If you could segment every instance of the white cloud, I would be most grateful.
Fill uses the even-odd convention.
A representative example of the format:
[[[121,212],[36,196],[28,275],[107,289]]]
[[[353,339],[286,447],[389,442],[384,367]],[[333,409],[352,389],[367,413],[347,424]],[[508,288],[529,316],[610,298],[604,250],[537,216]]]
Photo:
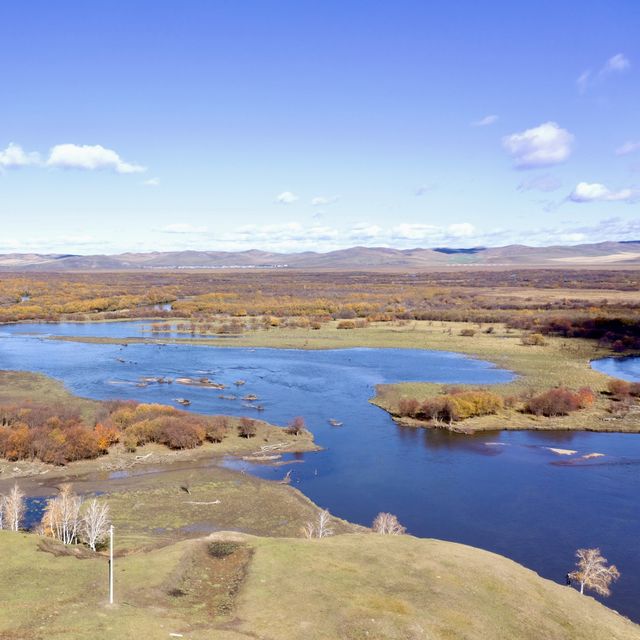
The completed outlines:
[[[21,239],[13,238],[0,238],[0,252],[31,253],[72,253],[77,250],[87,253],[88,252],[104,250],[107,243],[92,236],[87,234],[78,233],[76,234],[55,236],[51,235],[44,237],[30,237]]]
[[[581,243],[587,241],[587,236],[583,233],[574,233],[571,232],[567,233],[560,233],[558,236],[558,240],[565,243]]]
[[[145,180],[142,184],[146,186],[156,187],[160,185],[160,179],[156,177]]]
[[[348,232],[351,241],[360,243],[365,242],[371,242],[384,236],[385,230],[379,225],[364,223],[360,223],[353,226]]]
[[[395,240],[424,240],[438,236],[442,233],[442,228],[435,225],[431,225],[407,223],[402,223],[392,228],[390,236]]]
[[[471,237],[476,233],[476,229],[472,224],[468,223],[458,223],[456,224],[452,224],[447,227],[447,230],[450,235],[456,238]]]
[[[40,162],[40,157],[38,153],[32,152],[25,152],[21,146],[11,142],[4,150],[0,150],[0,168],[18,168],[33,165],[38,165]]]
[[[523,180],[518,187],[518,191],[526,191],[535,190],[543,192],[551,192],[556,190],[562,186],[562,182],[556,177],[550,174],[542,174]]]
[[[186,223],[177,223],[166,225],[159,230],[164,233],[180,234],[199,233],[203,233],[207,231],[207,227],[203,226],[196,226]]]
[[[339,196],[325,197],[327,196],[318,196],[311,199],[311,206],[323,206],[332,204],[336,202],[340,199]]]
[[[185,224],[167,225],[168,232],[158,229],[139,241],[116,234],[107,241],[103,235],[100,241],[82,234],[82,230],[67,236],[46,235],[39,237],[16,238],[0,237],[0,252],[113,253],[127,251],[221,250],[232,251],[259,249],[280,252],[319,251],[323,252],[355,246],[386,247],[405,249],[420,247],[455,247],[502,246],[516,243],[536,246],[622,240],[637,240],[640,236],[640,217],[625,218],[620,217],[606,219],[583,227],[575,221],[565,220],[554,226],[530,226],[518,229],[509,228],[477,229],[467,222],[458,222],[445,226],[407,222],[391,226],[384,226],[369,222],[336,228],[314,224],[305,225],[298,222],[267,225],[250,225],[227,231],[207,231],[203,228]]]
[[[580,74],[576,81],[577,86],[580,93],[584,93],[589,86],[591,78],[591,70],[586,70]]]
[[[414,194],[415,196],[419,197],[425,194],[434,189],[434,185],[429,184],[425,184],[420,186],[415,189]]]
[[[580,182],[569,196],[570,200],[577,203],[602,202],[615,202],[613,201],[629,202],[637,200],[640,195],[640,191],[636,189],[627,188],[616,191],[612,191],[604,185],[600,183],[594,183]]]
[[[98,170],[111,170],[122,175],[147,171],[145,167],[123,161],[117,153],[100,145],[87,145],[61,144],[55,146],[51,149],[47,162],[47,166],[69,169]]]
[[[574,137],[571,133],[561,127],[556,123],[550,121],[530,129],[504,137],[502,142],[505,150],[512,158],[516,168],[525,169],[555,165],[563,162],[570,156]]]
[[[621,156],[628,155],[637,151],[640,150],[640,141],[627,141],[615,150],[616,155]]]
[[[276,198],[276,202],[283,204],[290,204],[298,200],[298,196],[291,192],[286,191],[279,194]]]
[[[607,62],[601,71],[601,73],[605,73],[620,72],[624,71],[630,67],[630,62],[624,54],[619,53],[611,57]]]
[[[488,115],[482,118],[471,123],[472,126],[477,127],[482,127],[489,126],[497,122],[499,118],[497,115],[493,114],[492,115]]]
[[[578,78],[576,82],[580,93],[584,93],[591,87],[602,81],[609,75],[626,71],[631,65],[629,60],[624,54],[620,53],[609,58],[603,66],[595,73],[590,69],[583,71]]]

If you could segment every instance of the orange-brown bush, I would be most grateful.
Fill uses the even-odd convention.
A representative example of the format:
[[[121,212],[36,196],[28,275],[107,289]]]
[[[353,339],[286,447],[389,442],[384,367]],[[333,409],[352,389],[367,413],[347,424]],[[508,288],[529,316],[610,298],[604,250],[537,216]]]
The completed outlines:
[[[228,432],[228,421],[226,417],[222,416],[215,416],[209,420],[205,427],[206,431],[206,439],[211,442],[220,443],[226,436]]]
[[[296,416],[285,428],[285,432],[290,435],[300,435],[306,431],[306,424],[304,420],[301,416]]]
[[[240,423],[238,427],[238,434],[242,437],[246,438],[250,438],[255,436],[257,432],[257,428],[254,420],[243,416],[240,420]]]
[[[524,408],[525,412],[540,416],[553,417],[567,415],[572,412],[586,407],[593,403],[595,397],[592,391],[587,388],[582,388],[577,393],[563,387],[559,387],[541,393],[527,400]]]
[[[608,384],[608,392],[617,399],[623,399],[631,397],[640,397],[640,383],[636,382],[634,383],[622,380],[615,379],[610,381]]]
[[[220,416],[210,417],[191,414],[165,405],[115,401],[103,403],[97,414],[101,421],[94,425],[88,424],[76,413],[58,405],[35,404],[18,407],[6,405],[0,406],[0,457],[12,460],[39,459],[47,463],[62,464],[81,459],[93,458],[108,451],[109,447],[121,441],[126,450],[133,451],[139,446],[153,441],[173,449],[198,447],[206,439],[212,442],[221,442],[229,431],[226,418]]]

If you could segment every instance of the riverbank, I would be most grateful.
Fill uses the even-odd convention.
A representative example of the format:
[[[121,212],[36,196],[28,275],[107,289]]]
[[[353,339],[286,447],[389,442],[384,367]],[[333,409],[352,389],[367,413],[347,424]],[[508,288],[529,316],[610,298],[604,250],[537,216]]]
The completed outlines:
[[[75,461],[63,466],[47,464],[36,459],[10,461],[0,458],[0,480],[33,476],[45,476],[49,478],[64,478],[71,475],[76,476],[96,471],[113,472],[153,465],[187,462],[194,463],[211,459],[222,460],[226,455],[242,457],[258,462],[267,455],[272,458],[285,453],[301,453],[321,450],[314,442],[313,434],[306,430],[298,435],[291,435],[282,428],[260,420],[253,420],[255,435],[249,438],[240,435],[237,429],[239,418],[228,417],[229,427],[223,440],[215,443],[206,442],[196,448],[172,450],[160,444],[150,443],[128,452],[122,444],[111,445],[107,453],[96,458]],[[63,407],[76,412],[89,424],[94,423],[104,402],[78,397],[67,390],[62,383],[43,374],[17,371],[0,371],[0,404],[17,406],[31,403]]]
[[[588,409],[558,418],[537,417],[512,410],[502,411],[495,415],[474,418],[452,425],[452,429],[463,432],[490,431],[505,429],[529,430],[581,430],[611,432],[640,432],[640,413],[632,411],[624,415],[612,415],[609,411],[610,400],[605,394],[610,377],[595,370],[590,366],[591,360],[612,355],[610,349],[599,347],[596,341],[574,338],[545,337],[541,344],[523,344],[523,332],[512,330],[501,324],[484,324],[461,322],[412,321],[391,323],[370,323],[361,328],[339,329],[339,322],[327,323],[316,330],[307,328],[279,328],[267,331],[249,331],[222,339],[205,337],[172,339],[138,338],[122,340],[109,338],[61,337],[56,339],[111,344],[159,343],[192,344],[219,347],[243,347],[293,349],[399,348],[450,351],[492,362],[517,374],[515,381],[502,385],[491,385],[492,391],[505,396],[535,395],[559,385],[575,390],[586,386],[594,392],[597,401]],[[406,426],[431,427],[430,423],[398,417],[398,403],[404,396],[423,401],[441,393],[445,385],[415,381],[377,386],[373,403],[392,414],[398,422]]]

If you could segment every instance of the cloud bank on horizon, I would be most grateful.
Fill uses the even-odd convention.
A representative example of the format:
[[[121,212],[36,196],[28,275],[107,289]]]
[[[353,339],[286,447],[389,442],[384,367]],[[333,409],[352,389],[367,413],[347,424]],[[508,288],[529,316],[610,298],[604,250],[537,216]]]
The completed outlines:
[[[522,5],[488,9],[466,0],[461,7],[434,7],[408,0],[361,15],[355,8],[330,0],[314,13],[288,0],[288,13],[270,0],[256,4],[250,15],[234,6],[181,5],[178,25],[173,11],[145,0],[131,7],[46,8],[36,21],[20,6],[0,7],[0,19],[16,26],[0,44],[6,60],[24,36],[34,43],[18,66],[3,69],[4,81],[15,94],[0,107],[0,212],[4,225],[0,251],[114,252],[132,250],[207,249],[330,250],[352,246],[495,246],[512,243],[537,245],[640,239],[640,83],[638,77],[640,9],[633,3],[594,9],[580,26],[571,21],[578,1],[555,8],[556,21]],[[587,36],[586,22],[599,32],[597,43]],[[322,36],[333,28],[331,52]],[[74,52],[66,45],[73,34]],[[549,44],[541,52],[540,36]]]

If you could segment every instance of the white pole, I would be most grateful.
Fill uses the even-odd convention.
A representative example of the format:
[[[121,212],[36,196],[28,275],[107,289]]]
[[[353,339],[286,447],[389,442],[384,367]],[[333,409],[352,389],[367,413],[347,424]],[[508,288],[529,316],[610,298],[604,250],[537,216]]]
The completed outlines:
[[[110,550],[109,573],[109,603],[113,605],[114,597],[113,571],[113,533],[114,529],[112,524],[109,529],[110,537]]]

